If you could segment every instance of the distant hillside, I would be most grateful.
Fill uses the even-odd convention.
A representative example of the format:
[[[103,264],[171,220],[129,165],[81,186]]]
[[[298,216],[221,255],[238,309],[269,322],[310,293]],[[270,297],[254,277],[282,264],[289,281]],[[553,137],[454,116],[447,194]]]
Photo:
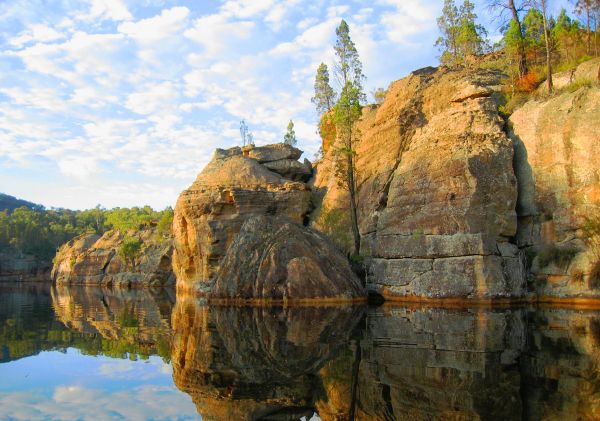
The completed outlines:
[[[6,194],[0,193],[0,211],[7,210],[10,214],[14,209],[25,206],[33,210],[37,210],[39,211],[44,210],[44,206],[14,197]]]

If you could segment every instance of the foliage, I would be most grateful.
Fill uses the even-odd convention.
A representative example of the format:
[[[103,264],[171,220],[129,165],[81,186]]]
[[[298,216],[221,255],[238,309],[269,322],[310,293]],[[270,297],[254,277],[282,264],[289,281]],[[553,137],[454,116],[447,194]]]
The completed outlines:
[[[155,211],[150,207],[118,208],[107,210],[97,206],[92,209],[77,211],[65,209],[51,209],[47,210],[42,206],[38,205],[34,207],[24,206],[14,209],[11,213],[7,210],[0,211],[0,250],[12,250],[25,254],[31,255],[42,261],[50,261],[55,254],[57,248],[80,234],[93,233],[100,235],[111,229],[118,229],[122,231],[135,230],[157,223],[158,230],[163,236],[170,233],[173,215],[173,208],[168,208],[163,211]]]
[[[353,250],[356,255],[360,254],[360,235],[358,224],[354,157],[355,153],[354,145],[357,141],[360,135],[354,126],[361,116],[362,108],[361,103],[367,100],[362,85],[365,78],[362,72],[362,64],[355,46],[350,36],[350,29],[343,19],[336,30],[337,39],[334,48],[337,59],[336,66],[336,76],[341,86],[341,91],[333,112],[337,133],[340,143],[337,151],[341,156],[336,161],[337,165],[336,174],[346,187],[349,193],[350,215],[354,246]]]
[[[160,218],[157,224],[157,229],[160,235],[167,236],[171,233],[174,215],[174,211],[171,207],[167,207],[161,214]]]
[[[323,115],[333,108],[336,99],[336,95],[333,89],[330,85],[329,73],[327,65],[325,63],[321,63],[317,69],[314,86],[315,96],[311,100],[315,106],[319,115]]]
[[[475,55],[483,53],[486,44],[485,39],[487,35],[486,31],[484,27],[476,23],[477,16],[474,11],[474,4],[468,0],[464,0],[462,5],[458,9],[453,0],[445,0],[442,15],[437,19],[438,26],[442,34],[438,39],[435,44],[441,51],[441,63],[451,66],[463,64],[468,56]]]
[[[141,249],[142,242],[139,238],[131,237],[125,237],[119,249],[119,255],[125,259],[125,260],[130,262],[132,266],[135,266],[135,259],[138,255]]]
[[[384,102],[387,91],[382,88],[378,88],[374,90],[371,93],[376,104],[380,105]]]
[[[330,209],[324,206],[319,213],[318,223],[324,233],[342,250],[349,250],[352,246],[352,236],[350,226],[350,219],[348,213],[339,209]]]
[[[284,137],[283,143],[287,145],[294,146],[296,145],[297,141],[294,129],[294,124],[292,120],[290,120],[287,127],[287,131]]]

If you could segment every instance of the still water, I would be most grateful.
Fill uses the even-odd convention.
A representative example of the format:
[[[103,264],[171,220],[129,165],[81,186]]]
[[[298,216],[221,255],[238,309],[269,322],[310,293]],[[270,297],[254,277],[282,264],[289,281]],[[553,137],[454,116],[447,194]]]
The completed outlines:
[[[192,297],[176,297],[172,290],[117,290],[25,284],[20,286],[0,285],[0,420],[280,420],[518,420],[573,420],[600,419],[600,315],[599,311],[551,308],[485,309],[449,309],[418,307],[348,307],[252,308],[208,307]]]

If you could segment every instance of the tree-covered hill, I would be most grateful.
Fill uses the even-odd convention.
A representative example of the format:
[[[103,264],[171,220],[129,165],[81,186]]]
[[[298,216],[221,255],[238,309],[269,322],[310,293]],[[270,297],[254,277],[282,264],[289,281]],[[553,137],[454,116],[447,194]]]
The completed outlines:
[[[0,193],[0,211],[7,211],[8,214],[20,207],[26,207],[30,209],[39,211],[44,210],[44,206],[37,204],[24,200],[2,193]]]

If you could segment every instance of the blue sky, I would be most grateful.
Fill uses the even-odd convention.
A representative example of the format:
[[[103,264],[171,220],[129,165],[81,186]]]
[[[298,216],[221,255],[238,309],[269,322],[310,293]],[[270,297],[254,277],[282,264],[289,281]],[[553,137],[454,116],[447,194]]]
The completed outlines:
[[[321,61],[332,64],[335,27],[343,17],[347,20],[364,66],[367,93],[422,67],[437,64],[437,52],[432,45],[438,36],[436,21],[442,6],[443,0],[375,0],[371,1],[301,0],[211,0],[179,1],[157,0],[26,0],[0,1],[0,191],[49,206],[82,209],[101,204],[106,207],[148,205],[159,208],[174,204],[180,191],[191,184],[216,147],[231,147],[239,143],[239,121],[245,118],[257,144],[280,142],[290,118],[294,120],[300,147],[310,159],[320,146],[316,130],[317,118],[311,101],[315,69]],[[490,23],[490,14],[481,1],[475,1],[478,13],[493,39],[498,24]],[[555,10],[563,6],[573,9],[567,0],[550,0]]]

